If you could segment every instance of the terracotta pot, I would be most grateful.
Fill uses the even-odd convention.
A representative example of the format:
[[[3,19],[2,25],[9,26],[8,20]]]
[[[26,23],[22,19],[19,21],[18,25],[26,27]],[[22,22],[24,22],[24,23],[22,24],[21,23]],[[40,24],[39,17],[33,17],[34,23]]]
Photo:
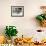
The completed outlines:
[[[44,20],[40,22],[42,27],[46,27],[46,20]]]

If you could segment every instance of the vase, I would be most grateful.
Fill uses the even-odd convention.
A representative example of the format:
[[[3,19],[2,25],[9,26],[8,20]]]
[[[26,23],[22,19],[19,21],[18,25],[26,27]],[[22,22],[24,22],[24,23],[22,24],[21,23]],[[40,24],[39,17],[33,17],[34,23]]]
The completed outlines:
[[[12,39],[12,44],[16,43],[13,41],[18,37],[16,36],[12,36],[11,41]]]

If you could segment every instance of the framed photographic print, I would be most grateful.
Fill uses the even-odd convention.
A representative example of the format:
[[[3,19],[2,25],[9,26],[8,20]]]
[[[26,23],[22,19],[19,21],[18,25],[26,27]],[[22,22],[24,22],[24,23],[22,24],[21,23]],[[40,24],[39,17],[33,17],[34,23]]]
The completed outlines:
[[[24,6],[11,6],[11,16],[14,17],[24,17]]]

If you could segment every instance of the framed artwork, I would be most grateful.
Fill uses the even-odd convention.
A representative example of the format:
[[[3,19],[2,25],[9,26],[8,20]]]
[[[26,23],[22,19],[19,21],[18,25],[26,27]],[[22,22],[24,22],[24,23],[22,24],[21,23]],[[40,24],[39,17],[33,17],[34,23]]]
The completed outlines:
[[[24,6],[11,6],[11,16],[14,17],[24,17]]]

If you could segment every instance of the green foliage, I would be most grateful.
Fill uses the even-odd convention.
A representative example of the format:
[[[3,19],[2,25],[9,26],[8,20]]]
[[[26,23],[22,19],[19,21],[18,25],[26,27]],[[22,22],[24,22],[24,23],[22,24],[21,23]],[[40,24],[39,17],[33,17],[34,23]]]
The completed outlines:
[[[16,36],[18,32],[15,26],[6,26],[6,30],[5,28],[6,32],[5,31],[6,37],[7,35],[10,39],[12,36]]]
[[[40,21],[44,21],[42,20],[46,19],[46,14],[43,14],[36,16],[36,19]]]
[[[44,17],[46,21],[46,14]]]
[[[38,16],[35,18],[41,21],[43,20],[43,17],[42,16]]]

